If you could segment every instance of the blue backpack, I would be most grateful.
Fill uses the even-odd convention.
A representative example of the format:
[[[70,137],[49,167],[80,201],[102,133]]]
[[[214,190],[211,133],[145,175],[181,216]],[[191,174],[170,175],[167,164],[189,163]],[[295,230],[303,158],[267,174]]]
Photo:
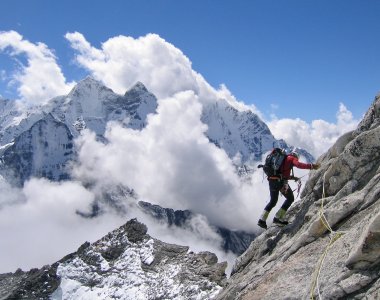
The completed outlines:
[[[264,173],[269,177],[276,176],[280,176],[281,174],[281,167],[287,155],[285,151],[286,150],[284,150],[280,148],[275,148],[270,152],[272,153],[268,154],[265,160],[265,164],[263,165],[259,165],[258,168],[263,168]]]

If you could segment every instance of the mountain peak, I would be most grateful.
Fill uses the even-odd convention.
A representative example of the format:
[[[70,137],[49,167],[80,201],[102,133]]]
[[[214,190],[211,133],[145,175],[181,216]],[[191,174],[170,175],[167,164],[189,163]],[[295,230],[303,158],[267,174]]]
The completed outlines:
[[[77,86],[86,85],[98,85],[102,86],[103,84],[99,81],[95,79],[91,76],[87,75],[89,76],[87,76],[83,79],[78,82]]]
[[[131,94],[135,94],[148,93],[148,89],[146,87],[142,82],[138,81],[124,94],[126,95]]]
[[[71,91],[69,95],[80,94],[84,91],[95,90],[108,90],[112,92],[114,92],[112,90],[105,86],[102,82],[97,80],[90,76],[87,76],[82,80],[77,83]]]

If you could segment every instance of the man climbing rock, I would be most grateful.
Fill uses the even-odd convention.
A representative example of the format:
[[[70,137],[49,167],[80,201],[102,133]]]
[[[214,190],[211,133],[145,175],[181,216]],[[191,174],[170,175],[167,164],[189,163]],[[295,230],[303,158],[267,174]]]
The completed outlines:
[[[321,166],[318,164],[312,164],[299,162],[299,155],[294,151],[287,155],[286,155],[284,150],[275,148],[269,156],[267,157],[265,165],[261,165],[258,167],[263,167],[269,183],[270,197],[270,201],[266,206],[258,222],[258,226],[267,229],[266,221],[271,210],[276,206],[280,191],[286,198],[282,206],[276,214],[273,220],[273,223],[281,226],[287,225],[289,223],[283,219],[288,209],[294,201],[294,195],[292,189],[289,187],[288,180],[293,180],[298,181],[299,179],[293,175],[293,166],[302,169],[317,169]],[[273,160],[277,160],[278,170],[273,170]],[[278,158],[273,157],[278,154]]]

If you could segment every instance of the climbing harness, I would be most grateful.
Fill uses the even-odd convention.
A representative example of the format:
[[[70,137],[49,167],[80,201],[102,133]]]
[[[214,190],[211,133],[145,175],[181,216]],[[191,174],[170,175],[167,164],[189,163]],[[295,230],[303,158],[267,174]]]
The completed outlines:
[[[335,241],[339,239],[344,233],[345,232],[339,231],[334,231],[329,224],[324,214],[324,210],[325,188],[325,178],[326,172],[323,177],[323,187],[322,196],[321,207],[319,211],[319,216],[322,223],[329,232],[330,236],[329,235],[330,240],[320,258],[316,268],[314,272],[314,278],[312,283],[312,287],[310,293],[310,299],[315,300],[314,295],[315,289],[317,286],[318,296],[320,297],[318,298],[322,300],[322,297],[320,291],[319,279],[322,269],[324,261],[327,255],[329,250]]]

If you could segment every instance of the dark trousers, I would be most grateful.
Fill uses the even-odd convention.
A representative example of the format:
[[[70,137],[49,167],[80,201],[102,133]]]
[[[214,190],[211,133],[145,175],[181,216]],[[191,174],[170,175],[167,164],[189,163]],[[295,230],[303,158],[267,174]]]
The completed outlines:
[[[270,201],[265,208],[266,209],[264,210],[269,212],[276,206],[280,192],[284,195],[286,199],[281,208],[287,211],[288,209],[294,201],[294,195],[292,190],[288,185],[286,181],[282,180],[273,179],[269,179],[270,199]]]

